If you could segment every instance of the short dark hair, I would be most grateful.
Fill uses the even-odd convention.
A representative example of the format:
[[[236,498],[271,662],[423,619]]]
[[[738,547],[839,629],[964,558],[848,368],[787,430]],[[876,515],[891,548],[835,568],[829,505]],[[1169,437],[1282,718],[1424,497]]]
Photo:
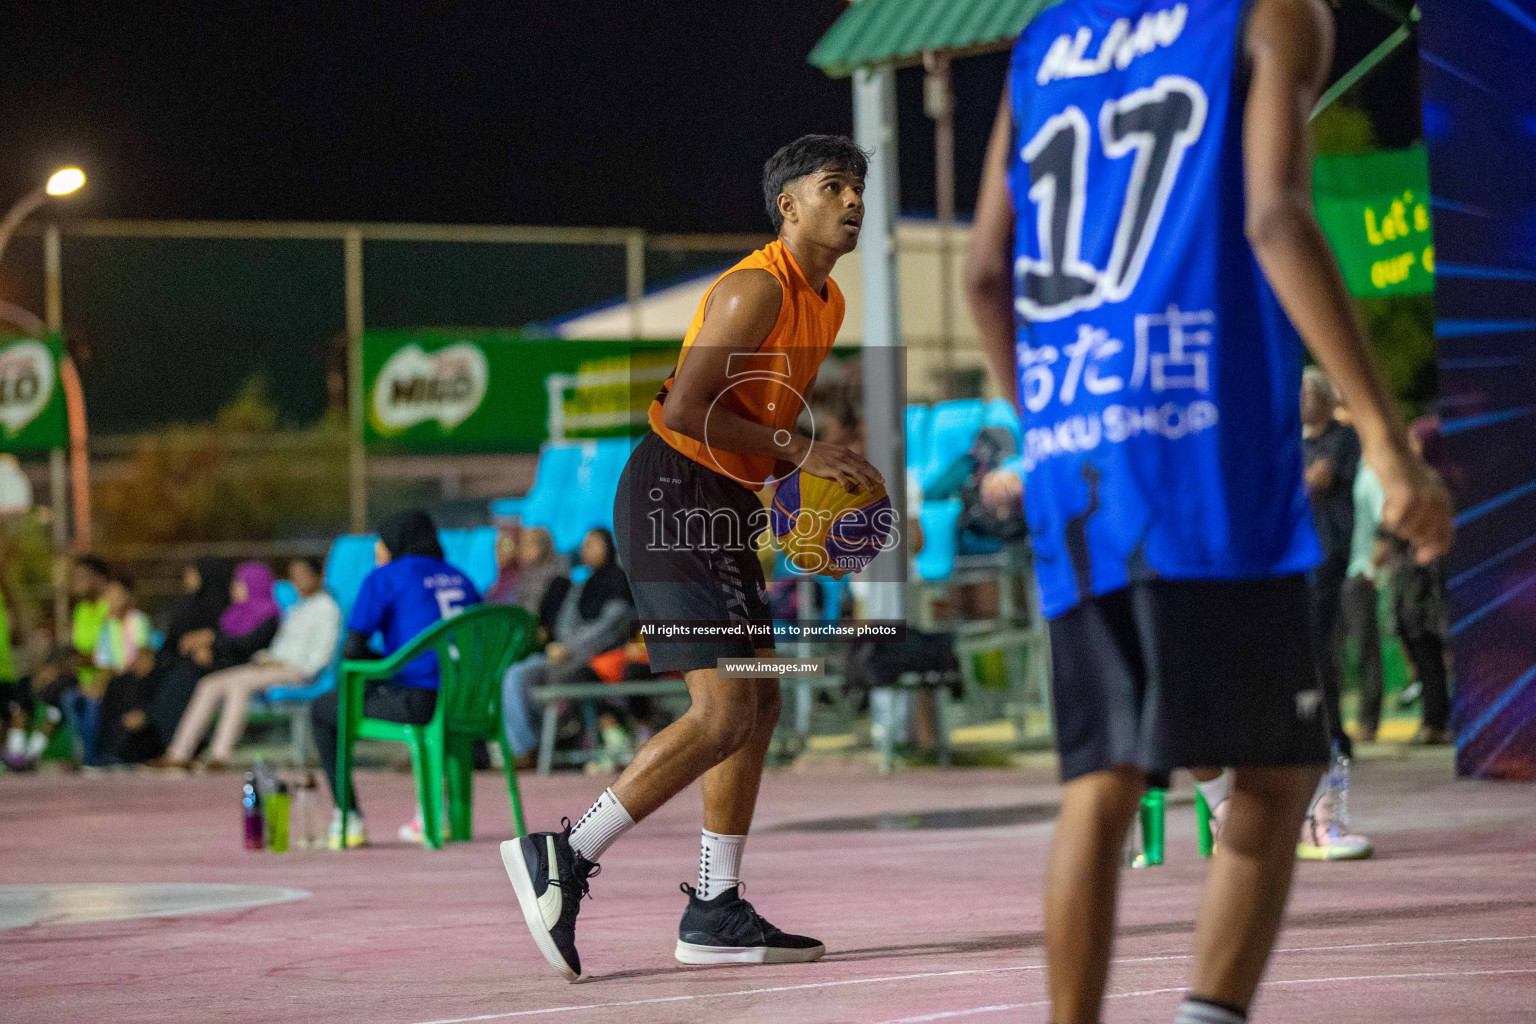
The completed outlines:
[[[848,137],[808,133],[779,149],[766,163],[763,176],[763,192],[768,215],[776,232],[782,227],[783,218],[778,208],[777,198],[791,181],[822,170],[850,171],[861,179],[867,176],[868,155]]]
[[[109,576],[109,582],[116,583],[131,593],[134,589],[135,584],[133,578],[128,574],[121,570],[116,570]]]
[[[308,567],[316,576],[323,577],[324,573],[322,560],[315,556],[306,555],[304,556],[295,556],[289,559],[289,564],[299,563]]]
[[[87,554],[79,556],[75,561],[78,566],[84,568],[105,579],[110,580],[113,576],[112,570],[106,562],[99,557]]]

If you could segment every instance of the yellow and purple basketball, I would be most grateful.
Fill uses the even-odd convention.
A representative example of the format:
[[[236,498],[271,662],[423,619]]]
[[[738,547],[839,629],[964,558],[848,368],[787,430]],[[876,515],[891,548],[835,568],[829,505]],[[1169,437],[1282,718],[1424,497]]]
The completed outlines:
[[[778,484],[771,507],[772,530],[794,571],[811,575],[828,575],[839,579],[847,573],[860,571],[888,544],[894,531],[895,514],[883,484],[850,492],[837,481],[795,471]]]

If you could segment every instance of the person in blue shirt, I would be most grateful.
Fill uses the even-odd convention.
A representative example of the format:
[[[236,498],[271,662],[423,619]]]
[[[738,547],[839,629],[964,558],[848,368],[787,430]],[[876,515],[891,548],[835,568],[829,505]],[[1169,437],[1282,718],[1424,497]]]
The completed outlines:
[[[381,656],[368,646],[375,633],[382,637],[382,657],[401,649],[424,630],[480,601],[479,593],[466,575],[445,562],[433,521],[425,511],[415,510],[398,514],[382,525],[374,554],[378,567],[365,578],[348,619],[344,658],[369,659]],[[435,712],[439,680],[435,653],[427,653],[404,665],[394,678],[367,682],[363,706],[364,716],[409,724],[426,724]],[[333,690],[317,698],[310,711],[321,765],[330,781],[333,795],[337,792],[335,775],[338,713],[338,693]],[[363,818],[354,795],[347,819],[346,844],[352,847],[367,842]],[[330,846],[341,847],[342,818],[339,807],[331,827]]]
[[[1307,120],[1331,66],[1333,20],[1324,0],[1062,0],[1039,13],[1019,36],[994,129],[972,226],[966,276],[972,311],[991,367],[1022,409],[1023,497],[1043,614],[1049,621],[1053,701],[1063,792],[1044,889],[1047,984],[1054,1024],[1096,1024],[1110,961],[1121,845],[1147,783],[1178,769],[1233,768],[1231,809],[1200,902],[1190,991],[1176,1024],[1243,1024],[1288,900],[1300,826],[1329,755],[1304,575],[1321,557],[1307,503],[1297,402],[1304,343],[1340,391],[1385,494],[1383,522],[1428,563],[1452,544],[1451,502],[1440,480],[1416,457],[1312,209]]]

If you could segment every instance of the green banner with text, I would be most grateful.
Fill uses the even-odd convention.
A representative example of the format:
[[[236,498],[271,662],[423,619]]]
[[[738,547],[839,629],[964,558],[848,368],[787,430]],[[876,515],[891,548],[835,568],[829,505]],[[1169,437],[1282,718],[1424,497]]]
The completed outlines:
[[[534,452],[544,440],[569,440],[635,434],[644,430],[646,409],[675,364],[681,341],[573,340],[522,337],[513,331],[424,329],[364,332],[363,358],[366,404],[365,443],[371,447],[409,451],[478,452]]]
[[[0,335],[0,451],[17,453],[45,451],[67,447],[68,435],[66,405],[59,367],[64,351],[61,339],[55,334],[39,339]]]
[[[1426,294],[1433,290],[1434,254],[1426,151],[1421,145],[1399,150],[1386,150],[1360,155],[1318,157],[1314,163],[1313,193],[1317,216],[1341,266],[1349,291],[1358,298]]]

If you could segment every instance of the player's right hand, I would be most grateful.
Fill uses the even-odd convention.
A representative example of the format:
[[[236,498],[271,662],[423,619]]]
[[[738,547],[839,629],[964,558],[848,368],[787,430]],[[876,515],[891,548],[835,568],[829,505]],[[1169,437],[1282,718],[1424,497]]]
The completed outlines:
[[[812,475],[835,480],[851,493],[867,488],[871,489],[884,483],[883,476],[864,457],[853,450],[844,446],[821,441],[812,441],[807,454],[800,466],[801,470]]]
[[[1375,452],[1367,451],[1363,455],[1381,483],[1384,496],[1382,519],[1383,528],[1402,538],[1412,547],[1415,559],[1419,564],[1428,564],[1443,556],[1450,550],[1454,537],[1453,506],[1448,492],[1439,475],[1416,453],[1403,447],[1394,447]]]

